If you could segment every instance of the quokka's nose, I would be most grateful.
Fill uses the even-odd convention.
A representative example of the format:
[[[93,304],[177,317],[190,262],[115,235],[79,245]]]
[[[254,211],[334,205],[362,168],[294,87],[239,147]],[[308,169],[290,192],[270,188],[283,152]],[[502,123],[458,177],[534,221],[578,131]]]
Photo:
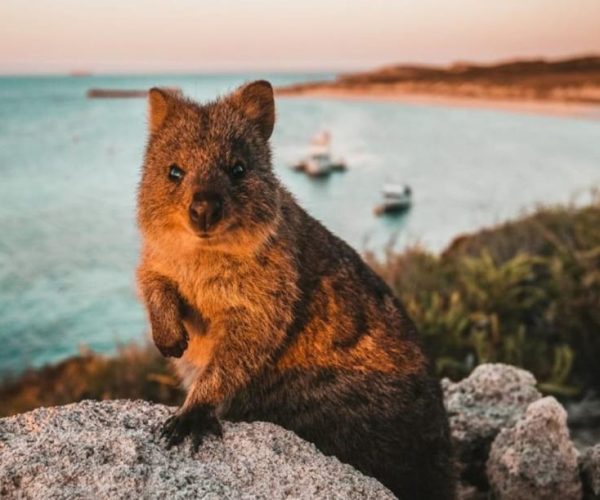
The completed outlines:
[[[194,196],[191,204],[189,208],[189,215],[192,222],[201,230],[205,232],[208,231],[220,221],[223,215],[223,205],[222,198],[215,193],[207,192],[197,192]]]

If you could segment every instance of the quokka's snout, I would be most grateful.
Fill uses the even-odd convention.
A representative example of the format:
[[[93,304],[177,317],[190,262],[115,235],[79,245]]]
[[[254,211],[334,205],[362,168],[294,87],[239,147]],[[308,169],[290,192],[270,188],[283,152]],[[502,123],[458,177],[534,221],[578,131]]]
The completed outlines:
[[[194,229],[203,233],[208,233],[215,228],[224,217],[224,201],[222,196],[218,193],[214,191],[197,191],[193,196],[188,210],[190,223]]]
[[[196,172],[189,172],[190,182],[186,185],[180,186],[185,190],[181,193],[184,208],[187,212],[187,223],[190,229],[200,237],[209,237],[215,233],[224,231],[232,224],[235,214],[231,182],[228,177],[219,167],[215,166],[211,168],[206,167]]]

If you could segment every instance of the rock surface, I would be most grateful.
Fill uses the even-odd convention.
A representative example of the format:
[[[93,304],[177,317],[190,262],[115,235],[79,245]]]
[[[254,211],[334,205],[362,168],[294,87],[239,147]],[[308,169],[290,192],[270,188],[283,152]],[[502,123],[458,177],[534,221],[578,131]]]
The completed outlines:
[[[237,424],[224,423],[224,439],[208,438],[195,455],[188,443],[166,451],[162,442],[158,441],[155,430],[171,411],[168,407],[140,401],[117,401],[88,402],[38,410],[0,420],[0,497],[55,498],[201,498],[206,499],[249,498],[371,498],[376,499],[395,498],[381,484],[333,458],[324,456],[315,447],[288,431],[269,423]]]
[[[589,448],[583,452],[580,458],[580,467],[582,474],[583,483],[587,494],[592,498],[594,494],[598,498],[600,498],[600,444],[596,444],[595,446]]]
[[[582,493],[578,467],[578,454],[569,437],[566,411],[553,397],[547,397],[530,404],[526,411],[513,427],[503,429],[493,442],[487,464],[487,475],[495,498],[516,500],[549,499],[576,500],[581,498]]]
[[[156,437],[156,430],[173,409],[140,401],[87,402],[67,406],[44,409],[0,420],[0,497],[53,498],[227,498],[394,498],[381,484],[333,458],[322,455],[315,447],[288,431],[269,423],[237,424],[224,423],[224,439],[208,438],[197,453],[193,454],[189,442],[168,451]],[[564,408],[552,398],[542,398],[530,373],[506,364],[480,365],[468,378],[456,383],[442,381],[461,481],[457,493],[459,500],[512,499],[581,498],[583,478],[585,498],[600,498],[600,444],[587,450],[579,457],[569,438]]]
[[[485,364],[477,367],[470,376],[457,383],[453,383],[447,379],[442,380],[442,386],[449,418],[453,443],[458,463],[458,472],[462,479],[483,489],[487,489],[487,481],[485,477],[485,464],[492,441],[502,428],[512,425],[527,408],[529,404],[543,397],[535,387],[536,381],[532,374],[524,370],[505,364]]]

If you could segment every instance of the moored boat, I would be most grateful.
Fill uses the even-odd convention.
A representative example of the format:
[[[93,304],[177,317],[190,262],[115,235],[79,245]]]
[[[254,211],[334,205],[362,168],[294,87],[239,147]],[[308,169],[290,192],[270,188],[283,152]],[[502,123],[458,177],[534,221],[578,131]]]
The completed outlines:
[[[341,159],[332,160],[330,149],[331,137],[329,132],[324,131],[313,138],[311,142],[309,152],[307,156],[296,164],[291,167],[295,170],[303,172],[312,177],[325,177],[336,171],[343,171],[347,168],[345,162]]]
[[[409,185],[393,184],[389,184],[384,186],[382,191],[384,200],[374,208],[375,215],[380,215],[388,213],[401,213],[407,211],[412,205],[412,190]]]

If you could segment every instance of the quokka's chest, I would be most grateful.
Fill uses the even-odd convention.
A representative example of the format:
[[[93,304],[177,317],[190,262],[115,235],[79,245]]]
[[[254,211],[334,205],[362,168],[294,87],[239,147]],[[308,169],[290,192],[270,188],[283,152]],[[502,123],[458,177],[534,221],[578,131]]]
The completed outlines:
[[[192,306],[200,310],[203,315],[209,316],[232,307],[236,307],[247,300],[248,294],[243,281],[248,278],[241,274],[236,275],[227,270],[217,269],[196,269],[190,270],[183,270],[177,273],[175,280],[184,299]]]
[[[281,293],[283,285],[276,277],[279,271],[271,267],[263,268],[253,265],[227,265],[210,263],[182,267],[176,269],[172,278],[177,284],[180,292],[185,300],[205,317],[210,318],[232,309],[245,308],[253,309],[267,304]]]

